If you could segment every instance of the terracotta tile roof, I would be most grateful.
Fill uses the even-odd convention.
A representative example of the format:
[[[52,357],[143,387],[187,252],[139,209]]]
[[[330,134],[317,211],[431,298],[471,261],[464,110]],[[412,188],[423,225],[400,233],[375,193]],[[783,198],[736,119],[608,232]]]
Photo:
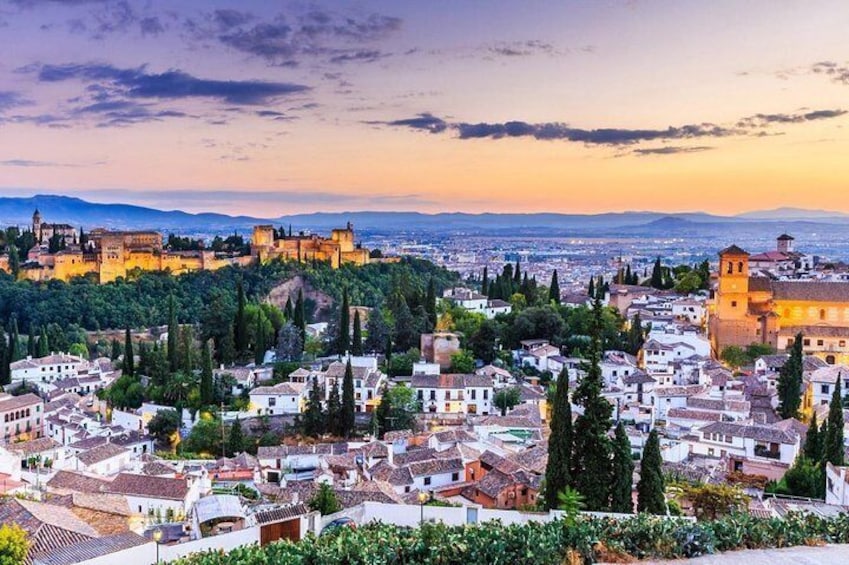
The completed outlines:
[[[71,565],[106,556],[110,554],[134,548],[151,542],[145,538],[133,532],[126,532],[118,534],[85,541],[66,547],[34,556],[40,565]]]
[[[0,413],[43,404],[43,400],[35,394],[29,393],[18,396],[0,397]]]
[[[425,375],[417,374],[412,376],[411,385],[414,388],[462,389],[469,388],[487,388],[493,386],[492,378],[485,375],[460,374]]]
[[[849,302],[849,285],[845,282],[819,281],[771,281],[771,289],[775,300],[786,300],[828,302]]]
[[[112,443],[105,443],[101,445],[88,450],[77,455],[80,462],[87,466],[93,465],[130,452],[126,449]]]
[[[432,448],[418,448],[416,449],[411,449],[403,453],[395,454],[393,458],[394,464],[397,466],[402,466],[410,463],[432,459],[435,457],[436,450]]]
[[[736,245],[732,245],[724,249],[719,252],[719,256],[729,255],[736,256],[747,256],[750,254],[744,250]]]
[[[75,472],[60,470],[46,483],[46,486],[52,489],[58,489],[67,491],[71,491],[93,493],[100,493],[103,486],[107,484],[107,481],[94,477]]]
[[[715,433],[739,437],[750,438],[759,441],[771,442],[789,444],[795,444],[799,438],[794,431],[784,431],[774,426],[770,426],[730,423],[728,422],[714,422],[703,427],[699,430],[705,435]]]
[[[521,466],[523,468],[538,474],[543,474],[546,468],[548,459],[548,451],[546,445],[540,444],[510,456],[509,459]]]
[[[394,486],[405,486],[413,484],[413,478],[408,467],[394,467],[386,462],[382,461],[370,469],[369,471],[373,479],[387,482]]]
[[[16,499],[11,499],[0,503],[0,523],[16,523],[26,531],[31,545],[26,563],[30,563],[32,556],[47,552],[51,553],[61,548],[79,543],[97,537],[98,533],[95,529],[78,518],[67,508],[60,506]]]
[[[461,459],[432,459],[425,461],[411,463],[408,467],[412,476],[414,477],[431,476],[441,474],[463,471],[464,467]]]
[[[27,456],[50,450],[61,446],[61,444],[51,438],[46,437],[38,439],[10,444],[5,446],[9,452],[21,454]]]
[[[120,473],[111,483],[107,483],[103,490],[110,493],[152,498],[175,500],[183,501],[188,493],[188,486],[186,480],[173,478],[159,477],[126,473]]]
[[[310,513],[310,509],[303,503],[298,503],[284,506],[280,506],[273,508],[260,511],[254,514],[257,524],[261,526],[288,520]]]

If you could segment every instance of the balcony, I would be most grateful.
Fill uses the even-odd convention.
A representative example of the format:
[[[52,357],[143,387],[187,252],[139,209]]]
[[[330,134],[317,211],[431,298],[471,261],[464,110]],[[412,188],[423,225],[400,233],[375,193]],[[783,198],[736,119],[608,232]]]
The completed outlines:
[[[777,460],[779,460],[781,457],[780,451],[776,450],[772,450],[765,446],[759,445],[755,445],[754,452],[755,456],[760,457]]]

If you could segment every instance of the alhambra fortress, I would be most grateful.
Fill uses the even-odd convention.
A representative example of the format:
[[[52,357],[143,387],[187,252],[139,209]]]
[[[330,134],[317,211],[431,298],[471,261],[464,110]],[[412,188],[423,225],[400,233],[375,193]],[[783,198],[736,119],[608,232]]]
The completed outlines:
[[[71,225],[46,223],[37,209],[33,216],[31,228],[36,244],[27,252],[27,261],[21,262],[18,277],[34,281],[56,279],[67,281],[74,277],[96,274],[101,283],[111,282],[136,270],[147,271],[167,271],[176,275],[199,270],[213,270],[232,265],[247,265],[257,260],[263,262],[277,259],[307,262],[328,262],[334,269],[343,264],[365,265],[370,262],[369,250],[355,244],[353,226],[349,223],[345,228],[332,230],[330,238],[312,234],[286,234],[270,225],[254,226],[249,255],[222,253],[204,249],[193,251],[173,251],[164,246],[162,233],[154,231],[111,231],[100,228],[89,231],[81,245],[81,231]],[[0,270],[10,271],[9,254],[0,254]],[[48,243],[52,239],[61,239],[63,249],[51,253]]]

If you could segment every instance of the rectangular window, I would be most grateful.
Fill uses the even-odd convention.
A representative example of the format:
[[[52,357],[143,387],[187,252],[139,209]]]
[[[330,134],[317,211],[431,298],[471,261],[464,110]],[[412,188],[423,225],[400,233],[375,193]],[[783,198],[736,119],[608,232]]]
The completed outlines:
[[[271,407],[276,406],[276,398],[274,397],[269,397],[268,400],[268,406]]]
[[[817,341],[817,346],[821,346],[820,347],[824,345],[824,340],[821,339]]]
[[[423,484],[427,486],[429,486],[431,483],[431,477],[425,477],[423,481]]]
[[[435,390],[431,390],[430,393],[430,400],[435,400],[436,398],[436,392]]]
[[[483,394],[483,396],[484,400],[488,400],[489,396],[488,391],[488,389],[484,389]]]
[[[805,338],[804,340],[803,338],[803,345],[806,346],[810,346],[810,339]]]
[[[417,396],[418,400],[423,400],[423,390],[419,389],[417,392]]]
[[[827,385],[821,385],[821,393],[824,394],[829,394],[829,385],[825,384]]]
[[[459,474],[458,472],[454,472],[453,474],[452,472],[452,476],[451,480],[454,481],[458,481],[459,479]]]
[[[731,303],[731,307],[734,308],[738,307],[737,306],[737,301],[732,301]]]
[[[471,398],[472,400],[476,400],[476,389],[471,389]]]

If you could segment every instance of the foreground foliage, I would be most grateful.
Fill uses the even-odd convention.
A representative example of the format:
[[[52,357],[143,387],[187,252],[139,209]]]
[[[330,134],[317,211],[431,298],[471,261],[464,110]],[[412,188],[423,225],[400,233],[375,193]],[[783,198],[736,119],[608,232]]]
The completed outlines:
[[[372,524],[356,529],[343,528],[331,535],[308,538],[299,542],[282,541],[262,548],[247,546],[228,552],[206,552],[176,561],[177,565],[246,565],[279,563],[289,565],[380,565],[384,564],[461,565],[496,565],[501,564],[560,565],[568,553],[589,563],[608,558],[611,554],[646,559],[692,557],[720,551],[849,542],[849,514],[829,519],[810,515],[792,514],[782,519],[755,518],[745,514],[734,514],[714,521],[694,522],[640,515],[624,520],[585,517],[569,520],[506,526],[496,521],[477,526],[447,526],[440,523],[426,525],[420,529],[405,528],[381,524]]]

